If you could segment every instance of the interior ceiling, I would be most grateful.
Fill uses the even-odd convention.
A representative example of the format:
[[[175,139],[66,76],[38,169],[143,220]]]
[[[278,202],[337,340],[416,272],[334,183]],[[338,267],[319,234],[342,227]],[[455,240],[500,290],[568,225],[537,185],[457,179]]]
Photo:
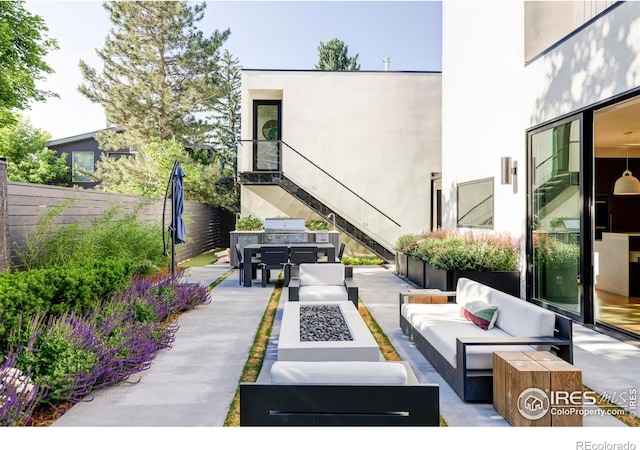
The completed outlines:
[[[630,131],[629,138],[629,157],[640,157],[640,98],[636,98],[599,111],[594,114],[594,132],[595,156],[603,158],[606,157],[626,157],[627,137],[624,133]]]

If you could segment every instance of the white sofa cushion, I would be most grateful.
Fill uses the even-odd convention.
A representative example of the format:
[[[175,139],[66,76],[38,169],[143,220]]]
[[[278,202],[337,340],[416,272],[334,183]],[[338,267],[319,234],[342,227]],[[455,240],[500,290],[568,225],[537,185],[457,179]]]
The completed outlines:
[[[418,328],[419,325],[424,326],[428,324],[439,323],[446,321],[460,322],[463,323],[468,321],[460,316],[460,306],[454,303],[442,304],[418,304],[406,303],[402,305],[402,314],[414,328]]]
[[[318,263],[316,264],[300,264],[300,276],[300,286],[321,285],[344,285],[345,277],[345,265],[338,263]]]
[[[508,337],[511,335],[496,327],[489,330],[483,330],[474,324],[465,320],[465,323],[453,323],[453,322],[433,324],[423,328],[419,331],[439,353],[455,368],[457,368],[456,351],[457,353],[457,337]],[[493,365],[493,352],[498,351],[530,351],[534,350],[531,346],[523,345],[497,345],[493,346],[467,346],[467,369],[492,369]]]
[[[499,306],[499,313],[496,321],[495,326],[514,336],[525,337],[550,337],[554,335],[555,321],[555,313],[521,299],[512,296],[497,290],[493,290],[492,295],[491,304]]]
[[[484,301],[491,304],[491,295],[494,289],[490,287],[466,278],[459,278],[456,287],[456,303],[462,306],[471,301]]]
[[[399,384],[406,384],[408,380],[407,370],[403,364],[398,362],[348,361],[325,361],[321,362],[305,361],[275,361],[272,366],[270,373],[272,383],[277,384]]]
[[[338,301],[348,301],[348,296],[346,288],[342,286],[334,286],[316,285],[314,286],[302,286],[299,290],[299,302],[308,302],[319,301],[323,302]]]

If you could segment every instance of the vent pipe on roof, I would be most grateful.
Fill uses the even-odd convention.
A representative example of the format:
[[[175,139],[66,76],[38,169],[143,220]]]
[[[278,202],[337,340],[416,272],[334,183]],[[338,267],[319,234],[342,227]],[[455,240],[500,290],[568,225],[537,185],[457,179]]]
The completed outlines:
[[[392,58],[388,57],[387,58],[383,60],[384,65],[384,69],[385,71],[389,71],[390,63],[391,63],[391,59]]]

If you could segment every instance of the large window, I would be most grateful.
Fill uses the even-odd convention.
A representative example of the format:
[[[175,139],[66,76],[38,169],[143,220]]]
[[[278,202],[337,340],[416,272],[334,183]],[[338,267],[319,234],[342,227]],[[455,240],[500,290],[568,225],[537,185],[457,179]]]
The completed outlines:
[[[74,151],[72,154],[72,182],[88,182],[92,181],[90,174],[94,173],[95,169],[94,158],[94,152]]]
[[[532,209],[531,225],[533,277],[533,298],[571,312],[579,313],[580,305],[580,271],[581,195],[579,187],[580,155],[580,119],[575,119],[534,133],[531,137]]]
[[[494,178],[483,179],[457,184],[457,227],[482,228],[493,228],[494,224]]]

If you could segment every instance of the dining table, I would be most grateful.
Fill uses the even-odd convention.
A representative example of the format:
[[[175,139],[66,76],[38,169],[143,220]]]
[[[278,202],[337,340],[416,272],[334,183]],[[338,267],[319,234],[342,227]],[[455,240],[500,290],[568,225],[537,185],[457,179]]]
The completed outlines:
[[[274,247],[279,247],[286,246],[289,250],[293,247],[311,247],[316,249],[317,255],[327,255],[327,261],[335,261],[335,246],[330,243],[310,243],[289,243],[267,244],[250,244],[245,246],[243,252],[243,261],[251,261],[254,256],[260,253],[263,248]],[[252,264],[244,264],[244,287],[252,287]]]

